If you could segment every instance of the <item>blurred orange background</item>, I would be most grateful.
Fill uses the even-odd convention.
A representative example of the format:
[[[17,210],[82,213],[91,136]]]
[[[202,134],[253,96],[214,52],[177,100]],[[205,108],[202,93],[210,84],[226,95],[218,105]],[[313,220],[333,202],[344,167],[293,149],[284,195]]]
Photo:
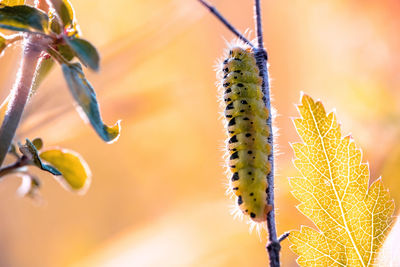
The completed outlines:
[[[20,181],[11,177],[0,182],[0,267],[165,266],[266,266],[268,261],[265,249],[265,234],[249,233],[249,226],[230,215],[231,200],[226,197],[223,155],[224,129],[220,120],[214,65],[233,36],[195,0],[72,1],[84,36],[96,45],[102,56],[100,73],[85,72],[97,92],[104,120],[110,124],[122,118],[122,136],[112,145],[104,144],[89,126],[84,124],[75,110],[59,67],[51,73],[31,101],[18,134],[19,139],[42,137],[47,147],[56,145],[75,150],[82,154],[90,166],[93,174],[92,185],[86,195],[78,196],[65,190],[49,175],[39,173],[42,180],[41,193],[45,203],[39,206],[29,199],[17,198],[15,193]],[[351,133],[364,152],[364,159],[370,163],[372,180],[381,176],[398,204],[400,200],[400,89],[400,2],[396,0],[374,1],[305,0],[277,1],[262,1],[266,45],[269,53],[274,105],[278,112],[275,125],[279,128],[276,185],[277,223],[279,233],[300,228],[300,224],[313,225],[294,208],[298,202],[289,194],[288,177],[297,175],[292,163],[293,154],[289,143],[299,141],[291,121],[297,114],[295,106],[302,91],[322,100],[327,110],[336,109],[344,134]],[[250,37],[254,38],[252,1],[238,0],[212,0],[213,4],[241,31],[252,30]],[[0,61],[2,68],[0,74],[1,96],[5,96],[12,86],[20,56],[20,47],[8,49]],[[283,241],[282,266],[296,266],[295,255],[288,249],[288,241]]]

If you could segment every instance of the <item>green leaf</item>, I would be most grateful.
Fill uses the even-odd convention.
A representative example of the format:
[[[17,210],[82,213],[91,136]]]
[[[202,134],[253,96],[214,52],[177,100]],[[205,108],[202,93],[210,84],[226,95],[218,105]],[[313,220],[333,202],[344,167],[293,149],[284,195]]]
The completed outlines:
[[[292,144],[296,156],[294,163],[300,174],[290,180],[293,195],[301,202],[298,209],[314,223],[317,229],[303,226],[300,231],[294,231],[290,233],[289,239],[292,244],[291,249],[300,256],[297,261],[301,266],[376,266],[376,257],[390,229],[393,219],[394,204],[388,192],[384,187],[380,178],[369,185],[370,175],[368,163],[362,162],[362,153],[350,136],[343,137],[334,112],[327,114],[321,102],[316,102],[309,96],[303,94],[302,103],[298,108],[301,118],[294,120],[296,129],[303,142]]]
[[[43,142],[41,138],[34,138],[36,139],[32,140],[32,144],[35,146],[36,150],[41,150],[43,146]]]
[[[57,34],[61,34],[62,32],[62,27],[59,21],[58,17],[55,16],[53,12],[50,11],[49,14],[49,23],[51,31]]]
[[[75,54],[74,52],[69,45],[61,44],[57,46],[58,51],[67,61],[71,61],[75,56]]]
[[[53,0],[52,2],[53,6],[61,20],[64,26],[74,25],[73,24],[75,18],[74,11],[74,10],[69,0]]]
[[[0,0],[0,4],[7,6],[25,5],[23,4],[25,4],[25,0]]]
[[[57,168],[61,173],[64,179],[59,181],[64,185],[66,185],[68,189],[71,189],[75,191],[83,191],[88,188],[90,182],[91,174],[89,169],[86,163],[81,156],[74,152],[73,151],[57,149],[53,149],[51,150],[47,150],[40,153],[40,157],[44,160]]]
[[[61,174],[57,169],[52,166],[42,163],[41,159],[38,154],[38,152],[34,144],[28,139],[26,139],[26,141],[25,145],[20,145],[19,149],[22,154],[32,161],[32,165],[34,165],[45,171],[57,176],[57,175],[61,175]]]
[[[29,6],[22,5],[18,6],[6,6],[0,9],[0,28],[18,31],[34,31],[47,32],[48,26],[48,18],[47,14],[40,10]]]
[[[95,47],[89,42],[83,39],[77,38],[71,38],[65,37],[64,39],[74,52],[75,54],[85,66],[90,68],[93,70],[98,71],[99,69],[99,65],[100,57]]]
[[[76,63],[70,65],[62,64],[62,69],[69,88],[73,96],[82,110],[84,112],[79,114],[84,115],[84,119],[88,119],[92,126],[101,138],[106,142],[111,143],[117,140],[119,136],[120,132],[120,122],[118,121],[114,126],[110,127],[104,124],[100,115],[99,106],[97,101],[95,92],[91,85],[85,77],[80,64]]]

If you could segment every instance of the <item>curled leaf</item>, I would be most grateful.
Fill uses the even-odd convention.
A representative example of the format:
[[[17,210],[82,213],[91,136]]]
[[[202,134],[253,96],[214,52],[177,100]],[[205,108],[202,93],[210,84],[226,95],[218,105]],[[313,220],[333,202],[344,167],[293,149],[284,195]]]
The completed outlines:
[[[34,144],[28,139],[26,139],[26,141],[25,145],[20,145],[19,149],[22,154],[32,161],[32,165],[34,165],[45,171],[57,176],[57,175],[61,175],[61,174],[57,169],[50,165],[44,164],[39,156],[38,152]]]
[[[20,5],[18,6],[6,6],[0,9],[0,28],[18,31],[34,31],[47,32],[48,26],[48,18],[47,14],[40,10],[36,8],[24,5]]]
[[[64,38],[66,42],[72,50],[73,50],[75,54],[85,66],[90,68],[93,70],[98,71],[99,69],[99,65],[100,57],[98,53],[96,48],[89,42],[83,39],[70,37],[72,38],[65,37],[67,38]]]
[[[57,168],[62,174],[62,179],[60,176],[58,179],[67,189],[83,193],[87,189],[90,184],[91,174],[89,169],[86,163],[80,155],[72,151],[67,150],[55,149],[47,150],[40,153],[40,157],[44,160]]]
[[[97,101],[95,92],[91,85],[87,80],[84,75],[81,65],[78,63],[69,65],[63,64],[62,65],[63,72],[69,88],[73,96],[77,102],[82,111],[81,115],[84,115],[84,119],[87,119],[100,137],[106,142],[111,143],[117,140],[119,136],[120,132],[120,122],[118,121],[114,126],[110,127],[104,124],[100,114],[99,105]]]

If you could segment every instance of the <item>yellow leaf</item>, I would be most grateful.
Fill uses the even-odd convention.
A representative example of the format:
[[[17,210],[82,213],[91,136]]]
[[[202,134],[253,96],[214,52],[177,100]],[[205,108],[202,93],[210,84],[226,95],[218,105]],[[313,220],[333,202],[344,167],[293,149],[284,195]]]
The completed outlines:
[[[80,193],[84,193],[90,184],[91,175],[90,170],[85,162],[82,157],[75,152],[68,150],[62,149],[54,149],[50,150],[46,150],[40,153],[40,158],[55,167],[62,174],[62,178],[54,177],[59,180],[63,186],[70,190]]]
[[[302,117],[294,120],[297,131],[303,142],[292,145],[295,153],[294,164],[300,173],[299,177],[290,178],[290,183],[293,190],[293,194],[301,203],[297,208],[313,222],[319,230],[306,227],[302,227],[300,231],[292,231],[289,238],[292,245],[291,249],[299,255],[298,262],[301,266],[374,266],[376,262],[376,256],[383,243],[392,223],[393,218],[394,204],[390,197],[388,192],[383,186],[381,179],[377,180],[368,188],[369,176],[369,169],[368,164],[362,162],[362,153],[350,136],[342,137],[334,112],[327,115],[321,102],[314,102],[308,95],[302,95],[302,104],[298,108]]]

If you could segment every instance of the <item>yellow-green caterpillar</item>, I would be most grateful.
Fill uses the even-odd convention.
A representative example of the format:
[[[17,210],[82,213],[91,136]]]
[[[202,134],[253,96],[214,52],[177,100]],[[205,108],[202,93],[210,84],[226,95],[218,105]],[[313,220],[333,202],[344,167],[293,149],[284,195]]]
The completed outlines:
[[[228,164],[231,172],[230,181],[230,188],[236,196],[236,202],[243,213],[250,216],[251,220],[258,222],[266,221],[267,214],[271,209],[267,202],[267,196],[266,191],[268,187],[267,176],[271,171],[271,165],[268,159],[272,151],[272,147],[268,140],[271,134],[267,125],[267,121],[271,115],[269,111],[265,106],[263,93],[261,88],[262,82],[253,52],[250,47],[246,49],[239,47],[235,47],[229,51],[229,55],[223,62],[222,70],[223,74],[222,86],[224,91],[223,98],[228,136],[227,147],[229,154]]]

